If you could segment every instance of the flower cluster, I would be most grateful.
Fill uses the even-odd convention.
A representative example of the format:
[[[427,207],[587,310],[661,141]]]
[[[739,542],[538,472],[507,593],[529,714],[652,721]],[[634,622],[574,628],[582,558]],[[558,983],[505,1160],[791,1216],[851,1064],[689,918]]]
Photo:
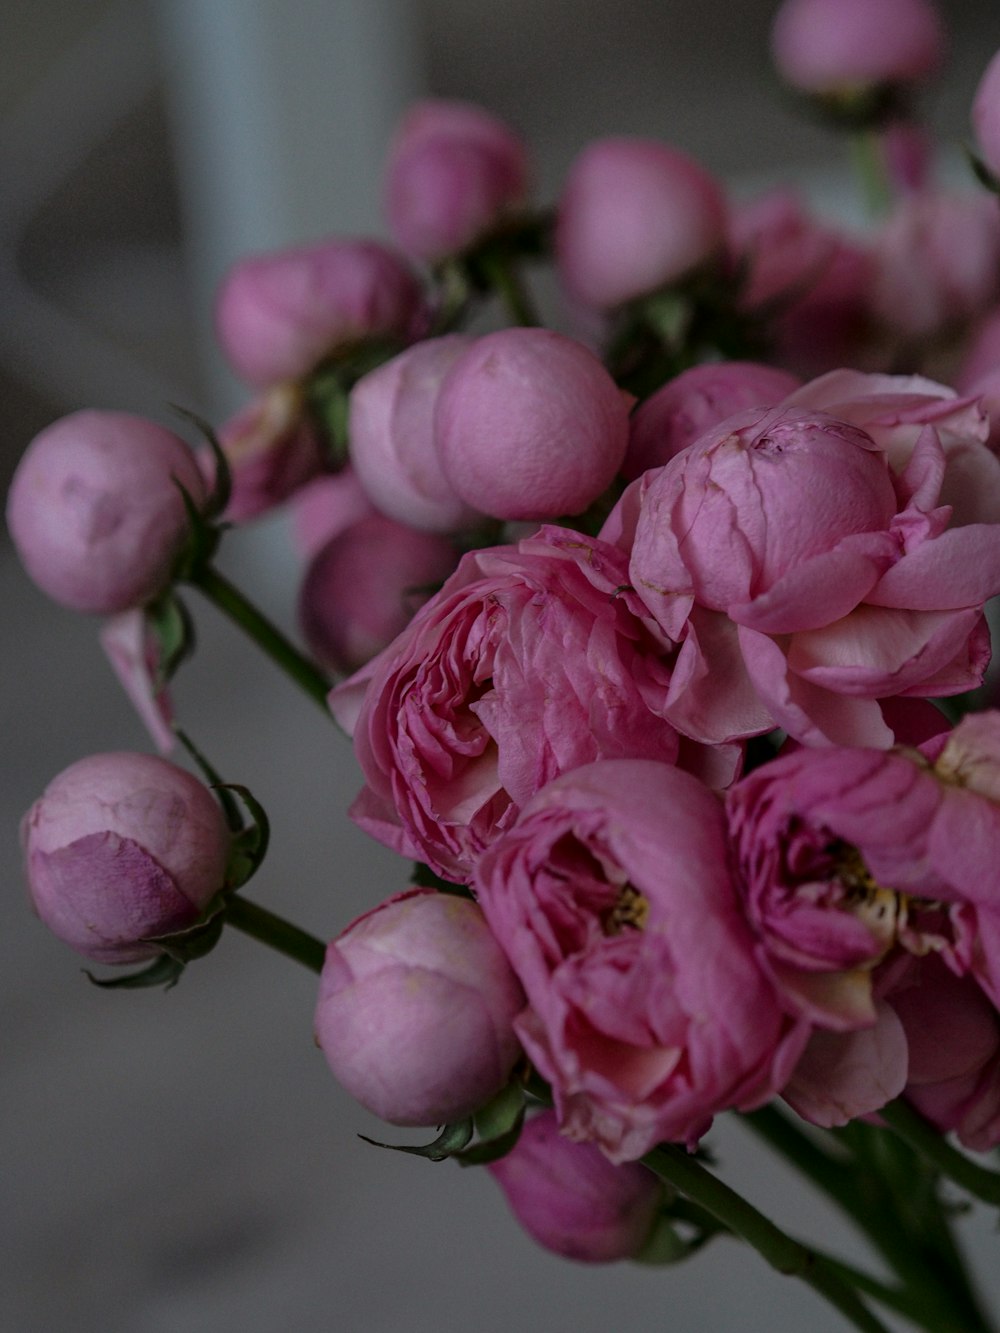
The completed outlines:
[[[191,644],[176,584],[197,586],[243,622],[352,737],[365,782],[350,812],[361,828],[417,865],[415,884],[350,924],[312,964],[322,971],[314,1033],[334,1073],[365,1107],[394,1124],[448,1126],[432,1152],[480,1153],[530,1233],[556,1252],[593,1262],[635,1255],[651,1246],[671,1202],[640,1159],[667,1143],[694,1151],[720,1112],[752,1112],[777,1099],[823,1130],[869,1119],[898,1100],[973,1151],[1000,1146],[1000,711],[968,709],[991,658],[986,606],[1000,591],[1000,211],[987,195],[946,196],[931,183],[926,139],[905,98],[939,63],[943,35],[927,0],[786,0],[773,31],[774,58],[785,79],[835,119],[876,135],[891,206],[863,237],[840,232],[783,190],[735,206],[703,166],[667,143],[610,137],[583,148],[550,214],[530,205],[528,150],[514,131],[478,107],[430,100],[408,113],[388,154],[385,211],[396,246],[338,238],[239,261],[221,284],[216,323],[225,355],[257,396],[198,453],[163,428],[116,414],[80,413],[45,431],[31,447],[10,490],[9,525],[30,574],[67,606],[114,617],[102,634],[113,663],[165,749],[171,738],[165,682]],[[24,823],[28,875],[37,912],[71,945],[106,963],[155,958],[215,908],[245,926],[247,907],[235,898],[267,840],[167,761],[109,754],[73,767],[54,782]],[[298,613],[312,664],[224,585],[210,563],[222,519],[239,524],[291,498],[304,565]],[[580,338],[538,324],[522,269],[549,253]],[[996,167],[1000,93],[994,61],[974,104],[985,177]],[[514,326],[474,335],[465,317],[490,296],[506,300]],[[522,1123],[526,1087],[552,1106]]]

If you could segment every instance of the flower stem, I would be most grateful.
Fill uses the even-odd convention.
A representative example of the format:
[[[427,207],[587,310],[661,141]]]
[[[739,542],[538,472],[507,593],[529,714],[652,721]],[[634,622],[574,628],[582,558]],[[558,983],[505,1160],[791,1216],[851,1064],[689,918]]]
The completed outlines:
[[[887,1328],[864,1303],[844,1275],[822,1257],[784,1232],[745,1199],[703,1167],[683,1150],[671,1145],[659,1145],[642,1159],[645,1165],[716,1217],[721,1223],[756,1249],[770,1266],[785,1275],[799,1277],[837,1308],[854,1327],[867,1333],[888,1333]]]
[[[881,136],[875,128],[857,130],[851,137],[851,153],[856,174],[860,182],[862,193],[869,218],[876,219],[886,212],[891,202],[891,192],[886,172],[884,148]]]
[[[229,898],[226,909],[226,922],[258,941],[266,944],[317,973],[321,972],[325,955],[325,946],[319,939],[263,907],[235,893]]]
[[[541,322],[519,275],[506,256],[489,254],[481,256],[480,263],[491,284],[506,306],[509,314],[514,323],[521,326],[537,326]]]
[[[315,664],[302,654],[271,621],[266,618],[232,583],[210,565],[202,565],[192,572],[189,581],[201,591],[203,595],[236,624],[323,709],[325,715],[333,721],[327,705],[327,696],[331,688],[331,683]]]
[[[993,1205],[1000,1205],[1000,1174],[979,1165],[951,1146],[940,1133],[903,1099],[897,1099],[881,1109],[879,1114],[898,1135],[952,1181],[980,1200]]]

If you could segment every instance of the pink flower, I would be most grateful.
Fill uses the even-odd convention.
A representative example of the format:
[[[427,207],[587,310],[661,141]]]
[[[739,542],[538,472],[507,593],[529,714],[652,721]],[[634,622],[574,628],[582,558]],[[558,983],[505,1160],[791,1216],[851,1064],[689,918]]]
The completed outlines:
[[[321,472],[324,462],[322,443],[314,426],[308,418],[300,389],[294,383],[285,383],[272,388],[220,427],[217,438],[230,466],[232,489],[224,517],[229,522],[242,523],[259,516],[280,504]],[[205,462],[209,472],[214,473],[214,462],[209,455]]]
[[[138,608],[120,613],[106,621],[99,633],[100,643],[118,679],[161,754],[169,754],[174,747],[176,739],[172,726],[173,712],[171,701],[165,686],[158,677],[161,663],[159,645],[156,635],[151,631],[146,612]]]
[[[980,193],[953,194],[927,191],[902,197],[880,229],[875,243],[875,283],[872,295],[873,309],[889,332],[904,343],[951,335],[985,310],[997,299],[1000,282],[1000,211],[994,198]]]
[[[622,759],[586,765],[550,783],[526,806],[516,822],[484,852],[476,867],[475,888],[484,913],[525,988],[529,1006],[515,1024],[528,1055],[551,1084],[560,1125],[570,1139],[594,1141],[615,1163],[637,1158],[662,1139],[695,1144],[717,1113],[728,1108],[750,1109],[769,1099],[786,1081],[805,1041],[806,1027],[786,1021],[775,990],[754,958],[754,941],[742,916],[728,868],[724,823],[718,799],[695,779],[670,765]]]
[[[298,594],[298,619],[311,652],[324,665],[343,673],[355,671],[388,646],[410,621],[414,613],[453,570],[459,556],[449,540],[435,534],[419,532],[381,514],[369,514],[330,539],[311,559]]]
[[[350,464],[335,474],[324,474],[307,483],[296,492],[291,506],[294,543],[299,553],[307,558],[314,556],[326,543],[357,521],[376,512]]]
[[[84,410],[58,420],[35,437],[17,467],[7,500],[7,525],[25,569],[39,587],[61,605],[83,612],[109,614],[144,605],[158,595],[170,581],[173,564],[189,532],[189,521],[177,482],[183,485],[197,506],[205,500],[205,488],[194,454],[179,436],[148,420],[122,413]]]
[[[618,137],[593,141],[572,163],[559,203],[555,242],[558,273],[568,292],[583,305],[607,311],[675,282],[711,258],[722,246],[726,206],[721,188],[701,166],[681,151],[654,140]]]
[[[782,401],[798,387],[799,381],[787,372],[773,367],[749,362],[733,361],[698,365],[680,373],[644,401],[631,416],[629,445],[622,473],[627,480],[633,480],[650,468],[661,466],[713,426],[744,408],[773,406]]]
[[[398,128],[390,150],[385,183],[385,209],[391,233],[402,249],[417,259],[433,261],[465,250],[502,221],[504,215],[522,201],[527,187],[527,154],[523,142],[505,123],[478,106],[460,101],[426,100],[411,106]]]
[[[89,756],[58,774],[24,818],[21,833],[30,892],[36,912],[56,936],[87,957],[104,963],[131,963],[154,957],[162,951],[149,939],[192,926],[210,900],[223,886],[230,839],[222,812],[210,791],[191,775],[163,759],[145,754],[114,753]]]
[[[372,501],[382,512],[407,525],[432,532],[455,532],[472,527],[483,517],[460,498],[444,474],[435,443],[434,412],[442,379],[474,340],[468,335],[457,334],[421,341],[361,378],[351,390],[349,416],[350,455],[358,478]]]
[[[477,856],[539,787],[560,773],[604,756],[644,756],[671,762],[678,756],[678,736],[660,715],[669,677],[668,644],[633,610],[624,555],[611,546],[570,531],[549,527],[516,545],[469,552],[443,588],[418,613],[402,636],[362,672],[333,691],[330,702],[337,719],[354,735],[356,753],[368,783],[352,810],[352,817],[372,835],[406,855],[424,860],[443,876],[465,881]],[[737,755],[732,751],[718,757],[730,781]]]
[[[239,377],[259,389],[308,375],[320,361],[349,345],[372,337],[408,342],[426,317],[419,284],[403,260],[391,249],[373,241],[333,239],[244,258],[231,268],[221,284],[216,305],[216,330],[222,349]]]
[[[945,531],[951,511],[938,505],[946,463],[937,432],[926,424],[901,476],[892,476],[882,449],[863,431],[851,424],[787,404],[776,410],[739,414],[709,433],[622,498],[623,513],[635,515],[630,573],[635,588],[667,635],[681,643],[666,714],[682,732],[700,741],[728,740],[776,725],[807,744],[892,744],[876,700],[897,695],[940,697],[970,688],[981,680],[990,651],[982,604],[1000,588],[1000,527],[976,523]]]
[[[972,109],[972,121],[979,152],[986,165],[995,176],[1000,176],[1000,51],[990,61],[977,88]]]
[[[602,1263],[635,1257],[643,1248],[651,1235],[663,1197],[663,1186],[651,1171],[635,1163],[613,1164],[594,1144],[573,1142],[560,1133],[555,1114],[547,1109],[527,1121],[513,1150],[487,1168],[502,1189],[515,1216],[528,1233],[545,1248],[564,1257],[587,1263]]]
[[[520,986],[474,902],[429,890],[402,892],[356,920],[327,947],[315,1015],[315,1036],[336,1079],[369,1111],[395,1124],[425,1126],[457,1121],[475,1112],[503,1088],[521,1051],[511,1023],[524,1002]]]
[[[591,351],[578,342],[545,328],[509,328],[481,337],[463,352],[448,372],[438,394],[434,417],[435,439],[442,472],[459,497],[476,510],[501,519],[542,520],[580,513],[610,485],[622,464],[628,440],[628,403],[605,368]]]
[[[771,37],[772,55],[779,72],[789,84],[801,91],[818,94],[835,93],[884,83],[901,84],[921,82],[936,69],[943,56],[944,36],[937,13],[928,0],[793,0],[784,0],[776,15]]]

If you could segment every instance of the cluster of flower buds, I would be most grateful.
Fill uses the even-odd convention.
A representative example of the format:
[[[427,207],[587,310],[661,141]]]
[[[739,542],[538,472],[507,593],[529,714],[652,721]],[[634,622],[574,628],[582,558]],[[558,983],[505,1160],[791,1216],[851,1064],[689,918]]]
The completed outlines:
[[[368,240],[328,240],[239,261],[221,284],[216,327],[229,362],[257,395],[200,457],[161,426],[113,413],[80,413],[52,426],[31,445],[10,490],[8,524],[30,575],[61,603],[115,617],[107,642],[119,672],[159,734],[166,720],[158,690],[187,642],[172,585],[184,577],[208,589],[216,516],[240,524],[289,499],[305,567],[298,600],[301,631],[320,667],[343,675],[327,705],[352,740],[366,783],[350,812],[362,829],[421,867],[417,883],[351,923],[325,950],[315,1036],[336,1077],[370,1111],[400,1126],[445,1124],[449,1152],[478,1151],[529,1232],[554,1252],[592,1262],[639,1256],[670,1208],[660,1184],[638,1160],[664,1142],[694,1149],[722,1111],[750,1112],[778,1098],[824,1129],[874,1115],[899,1098],[974,1151],[1000,1146],[1000,713],[986,709],[953,725],[936,702],[980,688],[991,656],[985,605],[1000,593],[1000,209],[987,194],[945,195],[934,185],[911,97],[942,59],[942,29],[928,0],[785,0],[773,26],[774,61],[786,81],[877,141],[891,208],[857,237],[818,220],[786,190],[733,205],[706,170],[674,146],[644,139],[602,138],[579,153],[549,216],[530,209],[526,147],[506,124],[466,103],[422,102],[407,115],[390,148],[384,198],[396,249]],[[25,849],[34,906],[56,933],[90,957],[112,963],[152,958],[233,883],[234,824],[202,785],[162,760],[109,754],[80,762],[56,780],[26,818]],[[523,269],[547,252],[584,339],[536,326]],[[973,112],[985,175],[1000,167],[1000,75],[993,60]],[[507,301],[515,326],[474,335],[465,316],[491,297]],[[523,1121],[524,1090],[545,1081],[553,1107]],[[299,656],[293,671],[324,702],[326,677]]]

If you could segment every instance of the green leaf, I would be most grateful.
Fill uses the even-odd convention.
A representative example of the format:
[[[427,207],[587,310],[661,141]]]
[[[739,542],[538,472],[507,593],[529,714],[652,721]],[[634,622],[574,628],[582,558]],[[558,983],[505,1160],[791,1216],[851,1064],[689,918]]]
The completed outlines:
[[[1000,181],[975,152],[965,145],[965,152],[974,175],[979,183],[989,191],[996,195],[1000,195]]]
[[[193,622],[186,608],[174,589],[169,589],[145,608],[147,624],[158,645],[155,686],[160,689],[171,679],[182,662],[194,653],[195,637]]]
[[[165,954],[161,954],[140,972],[109,978],[98,978],[85,968],[84,973],[93,985],[107,989],[136,989],[160,986],[169,989],[176,985],[184,969],[185,964]]]
[[[508,1153],[515,1145],[521,1133],[525,1116],[526,1096],[523,1084],[516,1077],[490,1101],[473,1116],[478,1141],[472,1146],[453,1155],[462,1166],[478,1165],[497,1160]]]
[[[197,920],[182,930],[157,936],[146,937],[144,941],[158,945],[169,958],[183,965],[203,957],[213,949],[221,936],[225,920],[226,894],[220,890],[210,901]]]
[[[212,452],[216,467],[214,486],[204,509],[205,516],[211,518],[216,517],[224,511],[230,498],[232,482],[230,465],[211,424],[194,412],[176,404],[170,404],[171,410],[196,427]]]
[[[172,477],[174,484],[180,492],[189,521],[189,532],[188,537],[175,562],[173,572],[173,581],[195,582],[200,571],[208,565],[219,543],[222,529],[212,523],[200,509],[189,492],[177,478]]]
[[[222,792],[234,792],[243,803],[253,821],[245,827],[239,827],[234,836],[226,876],[227,889],[234,890],[240,888],[249,881],[259,868],[265,857],[269,843],[270,827],[267,815],[263,807],[246,787],[240,784],[231,784],[215,782],[213,786],[222,799]]]
[[[445,1126],[437,1139],[427,1145],[404,1145],[384,1143],[359,1134],[358,1137],[372,1146],[419,1156],[435,1162],[443,1161],[460,1151],[471,1141],[473,1134],[473,1120],[470,1118]]]

